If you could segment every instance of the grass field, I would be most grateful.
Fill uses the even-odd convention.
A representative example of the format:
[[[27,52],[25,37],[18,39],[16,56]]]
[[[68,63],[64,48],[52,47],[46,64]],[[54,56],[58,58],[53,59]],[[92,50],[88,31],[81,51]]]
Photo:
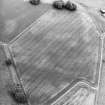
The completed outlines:
[[[36,7],[31,5],[27,2],[24,2],[24,0],[8,0],[10,1],[6,0],[1,0],[0,3],[0,41],[3,41],[8,42],[16,36],[21,32],[28,26],[37,19],[44,13],[51,8],[51,5],[45,4],[37,6]],[[83,0],[78,1],[88,6],[96,8],[95,7],[101,8],[99,7],[104,7],[104,3],[105,4],[103,0],[89,0],[91,1],[87,0],[83,1]],[[52,1],[50,0],[41,0],[46,3]],[[75,0],[73,1],[77,1],[79,0]]]
[[[43,14],[51,8],[51,6],[49,5],[44,4],[37,6],[36,7],[31,5],[27,2],[25,2],[22,0],[8,0],[10,1],[6,0],[1,0],[0,3],[1,6],[0,7],[1,8],[0,11],[0,41],[9,42],[11,40],[20,33],[31,24],[36,20]]]

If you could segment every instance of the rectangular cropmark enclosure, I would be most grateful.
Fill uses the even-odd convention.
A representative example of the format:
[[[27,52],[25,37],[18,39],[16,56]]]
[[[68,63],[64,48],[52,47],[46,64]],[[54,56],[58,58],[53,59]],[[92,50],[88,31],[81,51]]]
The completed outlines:
[[[85,18],[85,13],[78,11],[74,13],[67,12],[63,11],[62,12],[54,10],[50,10],[42,16],[23,32],[9,43],[9,47],[16,63],[16,66],[23,83],[25,90],[29,92],[31,97],[29,101],[33,104],[32,105],[36,104],[40,104],[52,99],[55,96],[63,89],[68,86],[74,81],[81,79],[88,81],[91,83],[95,83],[98,77],[99,63],[100,59],[99,58],[100,54],[99,50],[101,46],[99,37],[94,25],[88,18]]]

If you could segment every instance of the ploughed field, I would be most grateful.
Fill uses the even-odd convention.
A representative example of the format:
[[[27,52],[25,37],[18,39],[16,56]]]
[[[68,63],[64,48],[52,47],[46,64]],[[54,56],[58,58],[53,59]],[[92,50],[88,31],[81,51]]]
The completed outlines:
[[[95,84],[98,79],[99,65],[100,61],[99,56],[100,58],[100,53],[101,41],[98,36],[99,34],[97,30],[96,32],[96,28],[91,19],[90,16],[83,11],[76,11],[75,13],[71,13],[67,11],[62,11],[50,10],[42,16],[36,21],[33,23],[31,27],[15,38],[9,43],[9,47],[16,63],[17,70],[19,71],[20,78],[22,79],[25,90],[30,93],[30,102],[36,104],[40,104],[46,102],[50,100],[64,88],[72,83],[77,80],[80,79],[88,81],[91,84]]]

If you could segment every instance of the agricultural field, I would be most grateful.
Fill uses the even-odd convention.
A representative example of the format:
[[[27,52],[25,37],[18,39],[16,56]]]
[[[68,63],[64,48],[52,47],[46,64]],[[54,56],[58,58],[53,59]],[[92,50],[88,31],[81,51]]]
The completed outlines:
[[[33,6],[27,2],[25,2],[22,0],[8,0],[10,1],[6,0],[0,0],[0,41],[2,41],[7,43],[20,33],[31,24],[47,11],[51,8],[51,6],[46,4],[41,5],[34,7],[36,6]]]
[[[79,0],[74,0],[74,2],[79,2],[78,10],[74,12],[64,10],[60,11],[52,8],[50,0],[41,1],[41,4],[37,6],[34,6],[28,3],[28,1],[16,0],[1,0],[0,3],[0,48],[0,105],[15,105],[16,103],[11,98],[7,92],[9,85],[7,85],[20,80],[23,86],[23,90],[30,95],[29,102],[27,105],[50,105],[52,102],[52,105],[60,105],[64,102],[65,105],[104,105],[105,95],[105,77],[104,79],[105,71],[105,54],[104,56],[105,50],[105,39],[101,37],[105,31],[104,16],[103,18],[97,10],[100,8],[104,8],[104,2],[100,0],[94,1],[95,0],[87,1]],[[13,66],[9,67],[4,63],[7,58],[8,54],[10,54],[10,58],[14,62]]]

